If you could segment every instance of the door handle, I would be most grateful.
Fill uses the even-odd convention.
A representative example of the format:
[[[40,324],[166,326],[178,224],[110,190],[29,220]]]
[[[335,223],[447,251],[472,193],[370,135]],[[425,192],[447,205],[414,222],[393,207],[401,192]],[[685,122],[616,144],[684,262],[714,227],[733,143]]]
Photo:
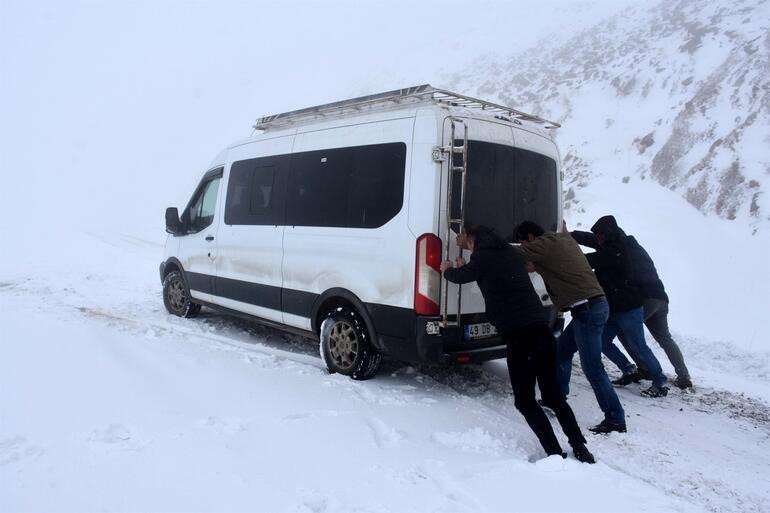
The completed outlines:
[[[214,236],[210,235],[209,235],[205,237],[205,240],[208,241],[212,241],[214,240]]]

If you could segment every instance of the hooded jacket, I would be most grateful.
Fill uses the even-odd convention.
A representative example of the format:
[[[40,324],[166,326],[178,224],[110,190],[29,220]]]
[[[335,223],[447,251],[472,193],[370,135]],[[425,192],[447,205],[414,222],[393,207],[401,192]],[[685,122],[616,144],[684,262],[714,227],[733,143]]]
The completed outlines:
[[[648,253],[633,236],[626,235],[621,228],[617,226],[617,231],[626,246],[631,262],[631,271],[632,283],[636,285],[643,299],[651,298],[669,301],[664,285],[659,277],[654,263]],[[594,233],[578,231],[572,231],[573,238],[581,245],[595,249],[600,247]]]
[[[630,254],[628,238],[619,228],[614,216],[603,216],[593,225],[590,233],[576,231],[572,232],[572,236],[579,244],[595,247],[596,251],[585,256],[595,272],[600,284],[605,292],[611,311],[622,312],[631,310],[643,306],[643,297],[634,279],[632,261]],[[605,242],[600,246],[594,234],[602,234]]]
[[[487,318],[502,335],[538,322],[547,322],[547,313],[534,289],[521,257],[511,246],[490,232],[477,238],[470,261],[462,267],[446,269],[443,276],[450,282],[461,284],[476,281],[484,297]]]

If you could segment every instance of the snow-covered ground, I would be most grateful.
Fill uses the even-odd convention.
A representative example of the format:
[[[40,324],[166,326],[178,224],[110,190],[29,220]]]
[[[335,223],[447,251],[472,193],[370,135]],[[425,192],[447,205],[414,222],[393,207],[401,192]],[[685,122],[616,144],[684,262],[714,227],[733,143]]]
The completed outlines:
[[[567,218],[573,228],[610,211],[651,250],[672,295],[672,323],[698,388],[694,393],[673,392],[664,400],[640,398],[637,384],[620,392],[628,417],[628,434],[588,437],[599,464],[592,466],[545,456],[513,404],[504,361],[462,368],[414,368],[389,361],[375,379],[361,383],[325,372],[312,342],[205,310],[197,320],[169,317],[162,305],[157,267],[162,252],[160,221],[153,240],[103,230],[89,233],[52,227],[44,233],[4,231],[15,243],[0,255],[0,511],[560,511],[686,511],[761,512],[770,510],[770,359],[765,332],[737,326],[735,340],[726,336],[737,312],[760,323],[768,311],[761,255],[751,256],[769,244],[755,237],[731,241],[729,223],[703,217],[677,195],[652,184],[595,184],[596,208]],[[601,418],[588,384],[577,369],[571,400],[581,426],[588,427]],[[669,374],[672,369],[657,346],[652,344]],[[652,212],[640,206],[652,202],[660,207]],[[698,323],[716,330],[711,339]]]
[[[304,18],[292,3],[155,2],[101,3],[73,2],[0,2],[0,172],[5,190],[0,252],[0,513],[23,511],[403,511],[770,512],[770,346],[765,325],[770,312],[767,214],[752,214],[752,200],[765,209],[767,165],[767,107],[754,98],[753,81],[741,78],[729,87],[725,70],[739,69],[766,91],[768,0],[728,1],[647,4],[625,0],[490,3],[470,12],[462,2],[360,6],[349,2],[303,4]],[[366,94],[435,80],[438,62],[459,66],[464,56],[508,54],[508,48],[527,57],[487,68],[479,57],[454,84],[464,93],[532,108],[566,121],[557,136],[565,157],[568,225],[586,229],[601,215],[611,214],[652,253],[671,297],[671,325],[696,383],[696,391],[650,401],[639,396],[639,384],[620,391],[628,417],[628,434],[588,437],[598,465],[544,457],[537,441],[514,407],[504,361],[457,368],[416,368],[388,361],[375,379],[360,383],[325,372],[313,342],[205,310],[196,320],[171,317],[163,307],[158,272],[163,240],[163,206],[182,206],[217,147],[245,134],[253,117],[343,98],[347,89]],[[734,115],[756,121],[736,145],[721,144],[717,153],[741,159],[747,174],[727,203],[741,203],[735,222],[698,211],[678,193],[661,187],[652,167],[654,156],[679,132],[712,130],[687,153],[683,165],[736,126]],[[601,419],[593,394],[576,366],[570,401],[584,429]],[[679,111],[711,90],[744,99],[732,106],[716,102],[679,119]],[[687,39],[709,28],[697,53],[657,35],[671,23]],[[651,16],[622,15],[611,26],[598,18],[634,2]],[[448,32],[435,14],[462,11],[464,21]],[[668,374],[673,370],[656,344],[650,342]],[[707,197],[725,185],[715,173]],[[552,43],[523,51],[545,35]],[[715,16],[723,2],[732,14]],[[523,85],[516,76],[541,80]],[[397,18],[401,36],[391,36]]]

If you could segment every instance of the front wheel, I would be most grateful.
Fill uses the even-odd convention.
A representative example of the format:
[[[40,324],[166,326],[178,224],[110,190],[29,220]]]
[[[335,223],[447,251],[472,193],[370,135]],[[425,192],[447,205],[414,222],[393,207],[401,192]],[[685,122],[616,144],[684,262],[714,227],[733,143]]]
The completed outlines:
[[[163,285],[163,296],[164,304],[169,313],[182,317],[188,318],[196,316],[201,311],[201,305],[193,302],[189,290],[180,271],[172,271],[164,278]]]
[[[370,337],[362,318],[353,309],[342,307],[329,314],[322,324],[320,338],[320,350],[321,356],[329,372],[344,374],[356,380],[364,380],[373,377],[376,373],[381,361],[381,355],[374,350],[370,343]]]

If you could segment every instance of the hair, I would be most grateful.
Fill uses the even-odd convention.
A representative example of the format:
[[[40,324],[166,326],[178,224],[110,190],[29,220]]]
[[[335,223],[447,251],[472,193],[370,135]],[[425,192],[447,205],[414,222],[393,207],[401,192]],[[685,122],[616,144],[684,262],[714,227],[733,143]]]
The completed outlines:
[[[538,224],[532,221],[524,221],[517,226],[514,232],[517,240],[520,241],[528,240],[528,237],[530,234],[536,237],[542,236],[546,231]]]
[[[491,228],[484,225],[476,224],[477,225],[466,226],[465,231],[466,235],[472,237],[476,239],[482,238],[494,234],[494,230]]]
[[[466,226],[465,232],[467,236],[473,240],[475,248],[501,248],[507,246],[507,245],[497,234],[494,229],[484,225],[474,225],[470,226]]]

